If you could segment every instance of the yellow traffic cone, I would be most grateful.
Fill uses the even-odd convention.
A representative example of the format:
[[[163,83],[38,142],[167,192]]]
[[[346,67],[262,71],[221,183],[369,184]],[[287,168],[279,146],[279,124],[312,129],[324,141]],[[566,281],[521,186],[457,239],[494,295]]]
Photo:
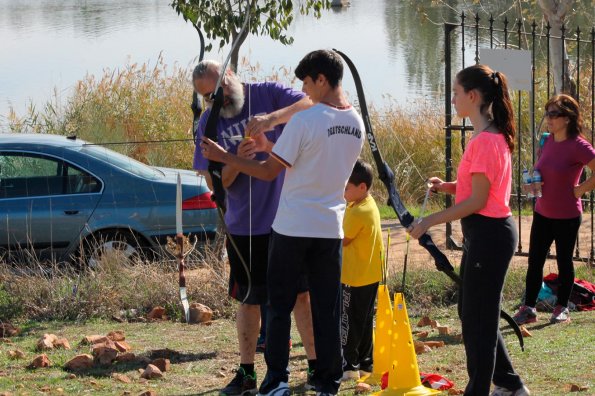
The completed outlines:
[[[390,294],[388,288],[385,284],[381,284],[378,288],[376,320],[376,325],[374,330],[373,369],[372,373],[361,378],[358,382],[364,382],[371,385],[380,384],[383,373],[389,371],[390,367],[390,359],[393,319],[393,311],[390,299]]]
[[[391,366],[389,371],[388,384],[387,388],[375,394],[397,396],[412,396],[433,395],[442,392],[424,387],[421,383],[419,371],[405,301],[402,293],[396,293],[395,298],[393,312],[393,323],[391,353]]]

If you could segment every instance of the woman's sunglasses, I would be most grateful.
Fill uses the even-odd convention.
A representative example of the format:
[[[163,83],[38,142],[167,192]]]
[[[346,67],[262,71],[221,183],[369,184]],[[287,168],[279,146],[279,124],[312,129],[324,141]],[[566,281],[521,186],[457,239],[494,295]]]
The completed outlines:
[[[565,116],[565,114],[558,110],[554,110],[550,111],[546,111],[544,116],[549,118],[554,119]]]

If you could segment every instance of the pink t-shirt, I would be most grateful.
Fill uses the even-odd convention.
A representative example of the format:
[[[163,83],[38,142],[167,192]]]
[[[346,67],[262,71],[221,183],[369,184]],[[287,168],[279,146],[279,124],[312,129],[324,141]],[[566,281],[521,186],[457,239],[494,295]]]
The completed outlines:
[[[595,158],[595,151],[589,142],[580,137],[570,138],[557,143],[550,134],[545,142],[539,159],[535,167],[540,171],[543,183],[542,188],[542,197],[537,199],[535,211],[546,217],[556,219],[566,219],[578,217],[582,212],[582,206],[579,199],[574,197],[574,186],[578,184],[582,168]]]
[[[475,213],[494,218],[505,218],[511,215],[509,204],[511,189],[512,162],[511,153],[503,135],[499,133],[483,132],[471,139],[463,155],[458,168],[455,203],[461,202],[469,198],[472,193],[472,174],[477,173],[484,173],[490,183],[490,188],[486,206]]]

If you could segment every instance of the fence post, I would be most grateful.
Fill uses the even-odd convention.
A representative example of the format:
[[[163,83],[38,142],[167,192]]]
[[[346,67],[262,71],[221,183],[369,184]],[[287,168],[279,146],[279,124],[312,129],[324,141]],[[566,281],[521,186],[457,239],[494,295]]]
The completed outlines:
[[[452,131],[451,127],[452,121],[452,106],[450,96],[451,96],[452,86],[451,76],[452,72],[451,41],[451,34],[456,25],[445,23],[444,28],[445,67],[445,99],[444,103],[445,107],[445,177],[446,181],[452,181]],[[446,225],[446,244],[448,249],[453,249],[458,246],[452,244],[452,226],[449,221]],[[445,194],[445,204],[447,208],[452,206],[452,198],[450,194]]]

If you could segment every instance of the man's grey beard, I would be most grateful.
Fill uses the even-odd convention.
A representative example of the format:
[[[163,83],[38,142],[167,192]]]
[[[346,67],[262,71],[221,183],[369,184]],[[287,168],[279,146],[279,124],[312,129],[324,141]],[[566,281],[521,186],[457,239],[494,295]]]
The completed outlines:
[[[224,96],[224,100],[230,102],[221,108],[220,115],[224,118],[232,118],[240,114],[243,108],[245,99],[244,91],[242,83],[240,82],[238,78],[234,76],[235,77],[228,77],[229,85],[228,84],[229,91],[229,95]]]

